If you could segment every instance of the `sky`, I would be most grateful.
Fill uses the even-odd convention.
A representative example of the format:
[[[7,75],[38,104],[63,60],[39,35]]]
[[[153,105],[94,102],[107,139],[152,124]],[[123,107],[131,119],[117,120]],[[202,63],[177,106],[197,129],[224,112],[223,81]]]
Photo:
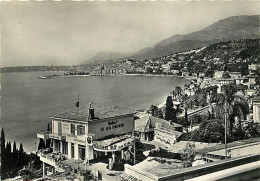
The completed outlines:
[[[245,15],[253,15],[260,14],[260,1],[242,1],[238,2],[226,1],[159,1],[153,2],[149,1],[129,2],[104,2],[100,1],[76,2],[69,1],[65,2],[54,1],[50,2],[19,2],[0,2],[0,33],[1,67],[14,66],[45,65],[76,65],[90,58],[99,52],[120,52],[124,53],[135,52],[143,48],[152,46],[159,41],[167,38],[176,34],[184,34],[200,30],[219,20],[230,16]]]

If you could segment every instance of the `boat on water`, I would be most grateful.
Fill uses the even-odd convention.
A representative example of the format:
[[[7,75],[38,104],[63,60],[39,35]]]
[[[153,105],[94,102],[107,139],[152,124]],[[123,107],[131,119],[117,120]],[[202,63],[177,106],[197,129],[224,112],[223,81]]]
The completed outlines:
[[[41,79],[50,79],[52,77],[49,75],[47,76],[45,75],[43,76],[38,77]]]

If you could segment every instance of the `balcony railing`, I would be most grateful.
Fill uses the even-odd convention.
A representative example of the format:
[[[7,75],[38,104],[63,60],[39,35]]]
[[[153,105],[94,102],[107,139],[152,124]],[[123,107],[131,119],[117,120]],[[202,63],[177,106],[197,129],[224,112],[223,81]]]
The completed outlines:
[[[66,134],[50,133],[49,136],[49,138],[60,140],[65,140],[66,138]]]
[[[45,139],[43,140],[49,139],[49,134],[50,136],[51,131],[44,131],[46,132],[41,132],[37,133],[37,138],[38,138]]]

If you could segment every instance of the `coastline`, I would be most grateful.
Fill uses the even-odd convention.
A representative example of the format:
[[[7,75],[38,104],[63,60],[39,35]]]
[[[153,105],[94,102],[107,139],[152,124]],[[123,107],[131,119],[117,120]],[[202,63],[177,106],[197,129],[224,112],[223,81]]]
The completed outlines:
[[[124,74],[127,76],[143,76],[154,77],[152,76],[157,77],[174,77],[183,78],[187,78],[189,77],[175,75],[171,75],[165,74],[167,75],[161,74]]]
[[[55,76],[66,77],[90,77],[97,76],[95,77],[102,76],[110,77],[117,76],[139,76],[154,77],[173,77],[180,78],[191,79],[191,77],[181,76],[176,75],[172,75],[156,74],[99,74],[93,75],[90,74],[86,75],[57,75]]]

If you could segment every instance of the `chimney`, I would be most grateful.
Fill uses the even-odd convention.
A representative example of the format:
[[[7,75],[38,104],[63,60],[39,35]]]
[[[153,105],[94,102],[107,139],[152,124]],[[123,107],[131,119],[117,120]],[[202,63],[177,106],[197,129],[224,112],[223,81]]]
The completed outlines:
[[[94,108],[91,107],[91,103],[89,103],[89,119],[94,119]]]

